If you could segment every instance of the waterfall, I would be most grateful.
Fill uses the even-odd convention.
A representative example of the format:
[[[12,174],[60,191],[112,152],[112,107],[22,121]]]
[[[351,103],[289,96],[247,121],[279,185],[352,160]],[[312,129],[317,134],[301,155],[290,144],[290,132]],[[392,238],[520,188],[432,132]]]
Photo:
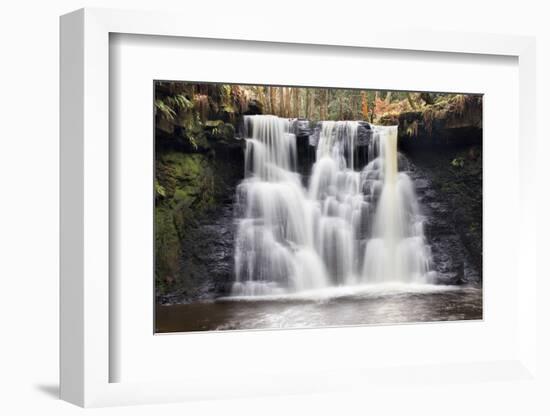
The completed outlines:
[[[431,267],[431,251],[425,240],[423,228],[423,218],[420,213],[413,182],[406,173],[398,170],[397,127],[386,127],[373,136],[372,149],[375,156],[364,169],[363,174],[367,197],[377,200],[376,209],[372,223],[372,231],[365,248],[363,274],[371,282],[399,281],[404,282],[424,282],[432,276]]]
[[[232,288],[232,295],[249,296],[286,293],[367,283],[426,281],[430,272],[430,251],[423,234],[423,224],[411,179],[398,168],[397,127],[376,127],[368,147],[369,163],[360,172],[354,164],[359,123],[355,121],[322,121],[315,160],[307,188],[297,171],[296,136],[291,133],[289,120],[269,115],[246,116],[245,179],[237,186],[237,232],[235,242],[235,281]]]

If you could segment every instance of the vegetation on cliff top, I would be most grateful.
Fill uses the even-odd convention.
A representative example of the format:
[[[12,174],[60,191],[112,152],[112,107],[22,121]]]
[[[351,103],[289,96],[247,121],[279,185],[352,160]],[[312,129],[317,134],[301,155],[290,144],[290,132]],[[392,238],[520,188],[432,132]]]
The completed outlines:
[[[467,94],[381,91],[354,89],[314,88],[274,86],[257,86],[222,84],[210,84],[158,81],[155,90],[155,110],[157,131],[160,138],[171,138],[170,144],[188,146],[192,152],[207,146],[207,138],[221,139],[233,135],[240,116],[246,114],[273,114],[281,117],[309,119],[314,122],[320,120],[362,120],[377,124],[390,125],[399,125],[401,137],[431,136],[434,130],[468,127],[481,128],[481,115],[482,95]]]
[[[407,108],[399,103],[391,104],[384,108],[384,112],[378,119],[378,123],[385,125],[400,125],[400,137],[432,136],[435,131],[439,131],[466,128],[482,129],[482,95],[448,94],[438,94],[428,99],[425,93],[418,95],[426,97],[411,108]]]

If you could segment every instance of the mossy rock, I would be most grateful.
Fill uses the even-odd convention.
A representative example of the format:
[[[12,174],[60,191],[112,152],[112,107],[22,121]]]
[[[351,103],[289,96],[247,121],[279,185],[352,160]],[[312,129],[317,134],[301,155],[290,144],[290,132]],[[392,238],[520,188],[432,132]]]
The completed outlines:
[[[165,206],[159,206],[155,208],[155,274],[157,287],[157,291],[162,293],[169,290],[175,284],[179,274],[179,261],[181,248],[178,233],[175,226],[173,214],[171,210]]]
[[[172,174],[176,179],[181,180],[186,178],[193,179],[202,173],[204,168],[203,164],[204,158],[203,154],[191,153],[171,152],[161,156],[161,161],[172,169]]]
[[[156,259],[156,273],[157,293],[161,295],[186,286],[186,280],[190,277],[182,269],[181,263],[182,253],[182,242],[186,237],[191,227],[195,226],[200,218],[216,205],[216,179],[214,174],[215,170],[212,159],[205,153],[186,153],[175,151],[166,152],[157,155],[155,187],[156,197],[155,217]]]

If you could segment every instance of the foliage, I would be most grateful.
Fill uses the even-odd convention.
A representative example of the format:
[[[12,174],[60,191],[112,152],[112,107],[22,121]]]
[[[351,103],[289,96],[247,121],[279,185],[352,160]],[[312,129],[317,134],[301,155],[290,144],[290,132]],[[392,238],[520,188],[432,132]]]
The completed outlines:
[[[432,105],[423,106],[422,112],[424,127],[427,133],[431,134],[433,129],[434,123],[441,120],[464,119],[467,112],[479,112],[481,104],[481,96],[477,95],[453,94],[445,94],[437,97]]]
[[[156,198],[161,197],[163,198],[166,197],[166,192],[165,188],[161,185],[159,184],[158,180],[155,180],[155,196]]]
[[[171,140],[175,142],[181,140],[195,150],[207,146],[207,132],[210,138],[223,138],[226,133],[234,137],[234,128],[225,127],[226,123],[236,124],[237,116],[246,112],[251,98],[260,92],[264,88],[224,84],[205,84],[173,82],[155,82],[155,109],[157,136],[164,140]]]
[[[155,90],[155,107],[157,120],[156,127],[167,139],[183,140],[193,151],[203,151],[208,148],[208,141],[221,141],[234,138],[236,128],[242,115],[247,114],[266,113],[289,118],[306,118],[314,122],[321,120],[363,120],[378,124],[400,124],[402,134],[411,137],[422,135],[431,135],[434,128],[441,125],[440,121],[467,119],[468,116],[478,113],[481,103],[481,96],[457,94],[398,91],[324,88],[312,88],[279,86],[189,83],[179,82],[157,82]]]
[[[205,127],[218,128],[224,125],[224,124],[223,120],[209,120],[204,123]]]
[[[167,104],[176,109],[186,111],[192,109],[194,105],[193,102],[186,97],[182,94],[175,94],[177,95],[165,97],[167,98],[166,99]]]
[[[176,114],[175,110],[162,100],[155,100],[155,107],[161,114],[161,116],[169,120],[174,120]]]
[[[369,108],[368,104],[367,95],[364,90],[361,93],[361,113],[364,119],[367,120],[369,119]]]
[[[463,157],[456,157],[458,158],[454,158],[451,162],[451,165],[456,168],[463,168],[464,166],[465,161]]]
[[[419,125],[417,120],[413,120],[412,122],[405,122],[405,134],[410,137],[416,137],[418,134]]]

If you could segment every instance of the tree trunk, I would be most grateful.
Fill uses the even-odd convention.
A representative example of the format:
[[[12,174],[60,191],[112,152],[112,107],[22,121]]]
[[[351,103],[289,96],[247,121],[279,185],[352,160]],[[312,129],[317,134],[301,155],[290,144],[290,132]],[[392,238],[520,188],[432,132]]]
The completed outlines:
[[[323,89],[319,93],[319,99],[318,103],[319,107],[319,116],[320,120],[322,120],[326,119],[324,109],[325,109],[324,102],[325,93]]]
[[[278,87],[279,89],[279,116],[284,116],[285,109],[284,106],[284,87]]]
[[[375,93],[374,104],[372,107],[371,117],[371,121],[369,122],[373,123],[376,115],[376,104],[379,99],[379,93],[377,90]]]
[[[324,100],[324,119],[327,119],[328,117],[328,111],[329,93],[329,89],[325,89]]]
[[[313,117],[313,113],[315,105],[315,97],[314,90],[312,90],[310,96],[309,113],[309,117]]]
[[[363,119],[368,120],[369,120],[369,110],[367,93],[365,91],[361,91],[361,112]]]
[[[416,109],[417,107],[410,92],[407,92],[407,98],[408,102],[412,109]]]
[[[325,118],[324,107],[324,90],[320,90],[319,93],[318,99],[319,113],[319,118],[320,120],[324,120],[326,117]]]
[[[305,108],[305,118],[308,119],[310,118],[310,94],[311,96],[310,89],[308,88],[306,89]]]
[[[294,103],[293,107],[294,109],[293,113],[293,117],[298,118],[300,117],[300,88],[296,87],[295,89],[294,87]]]
[[[359,111],[357,111],[359,106],[359,97],[357,94],[353,94],[351,97],[351,118],[352,120],[356,120],[358,118],[357,116],[359,113]]]
[[[266,111],[265,89],[265,87],[261,86],[260,86],[257,89],[257,93],[258,99],[261,105],[263,113],[267,112]]]
[[[277,114],[276,113],[276,92],[274,87],[269,87],[270,105],[270,110],[273,115]]]
[[[291,105],[291,100],[292,92],[293,88],[289,87],[287,87],[286,90],[285,104],[285,108],[286,112],[285,113],[285,117],[289,118],[291,115],[291,110],[292,112]]]

